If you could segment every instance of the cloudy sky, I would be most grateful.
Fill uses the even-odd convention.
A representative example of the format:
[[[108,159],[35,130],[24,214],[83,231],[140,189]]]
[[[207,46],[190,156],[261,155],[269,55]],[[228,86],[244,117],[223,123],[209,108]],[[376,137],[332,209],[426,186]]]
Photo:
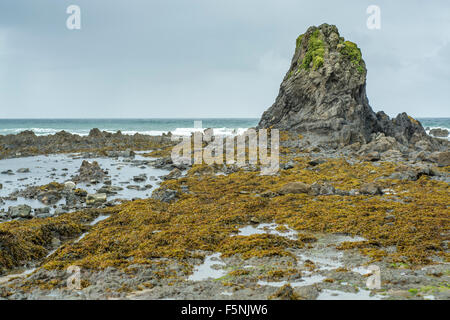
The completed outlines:
[[[0,0],[0,118],[81,118],[128,117],[132,118],[181,117],[258,117],[273,103],[294,51],[296,37],[310,26],[323,23],[336,24],[342,36],[357,43],[361,48],[369,71],[367,92],[374,111],[383,110],[391,116],[404,111],[416,117],[450,117],[450,2],[446,0],[419,1],[344,0],[340,1],[264,0]],[[66,9],[71,3],[81,7],[81,30],[69,30],[66,26]],[[373,3],[381,8],[381,30],[369,30],[366,25],[367,17],[366,8]]]

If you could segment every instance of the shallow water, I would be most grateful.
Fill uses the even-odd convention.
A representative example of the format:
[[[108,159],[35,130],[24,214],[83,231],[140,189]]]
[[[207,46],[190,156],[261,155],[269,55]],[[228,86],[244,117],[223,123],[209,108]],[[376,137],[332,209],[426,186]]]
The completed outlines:
[[[0,197],[6,197],[16,190],[22,190],[30,186],[38,186],[45,185],[51,182],[56,182],[63,183],[67,181],[71,181],[72,177],[76,175],[83,161],[86,160],[90,162],[97,161],[103,170],[107,170],[112,182],[112,186],[124,188],[113,195],[108,195],[108,200],[121,199],[148,198],[161,181],[159,177],[168,174],[168,170],[157,169],[145,164],[143,169],[141,165],[137,165],[132,161],[152,160],[137,154],[134,159],[124,158],[93,158],[85,159],[81,158],[76,155],[62,154],[60,155],[45,155],[13,159],[6,159],[0,160],[0,172],[8,170],[12,170],[15,175],[0,174],[0,183],[4,186],[0,191]],[[48,206],[35,199],[18,198],[17,201],[8,200],[4,200],[4,204],[0,204],[0,209],[8,210],[9,206],[13,206],[23,204],[29,205],[33,208],[40,208]],[[104,184],[93,184],[79,183],[76,187],[86,190],[89,193],[96,193]],[[151,185],[152,188],[145,190],[126,189],[127,185]],[[147,181],[138,183],[133,181],[133,177],[144,173],[148,176]],[[21,168],[29,168],[31,172],[25,173],[18,173],[17,170]],[[55,206],[65,204],[65,199],[61,199]],[[50,207],[52,213],[54,210],[53,206]]]
[[[317,298],[317,300],[379,300],[383,298],[383,296],[379,295],[371,295],[371,291],[367,290],[361,289],[356,293],[353,293],[335,290],[331,290],[325,289],[327,290],[322,290],[322,291]]]
[[[216,268],[215,267],[225,266],[225,263],[219,260],[221,255],[220,253],[215,253],[206,257],[203,263],[195,268],[193,273],[188,278],[188,280],[195,281],[199,281],[211,279],[217,279],[225,275],[226,271],[222,269]]]

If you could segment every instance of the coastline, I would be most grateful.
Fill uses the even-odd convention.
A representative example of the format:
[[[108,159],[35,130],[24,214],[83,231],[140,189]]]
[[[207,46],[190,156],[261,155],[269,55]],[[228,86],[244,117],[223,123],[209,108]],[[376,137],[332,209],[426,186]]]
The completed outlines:
[[[411,158],[409,154],[382,153],[378,159],[370,159],[349,149],[325,150],[293,147],[297,137],[287,133],[281,135],[281,170],[277,176],[263,177],[250,166],[239,169],[232,166],[192,166],[177,168],[170,163],[170,145],[168,136],[152,137],[133,136],[142,144],[138,146],[133,138],[92,130],[91,138],[64,134],[65,143],[54,144],[79,152],[80,160],[92,161],[99,157],[116,159],[131,164],[135,157],[124,157],[146,147],[150,161],[134,163],[148,167],[142,171],[164,168],[168,175],[158,177],[159,185],[154,185],[152,196],[116,204],[101,202],[54,216],[29,218],[0,223],[1,241],[11,247],[29,248],[18,256],[12,251],[0,258],[8,281],[0,285],[0,291],[3,298],[58,299],[74,298],[81,299],[231,299],[303,298],[307,299],[338,298],[397,299],[448,299],[448,256],[446,228],[448,221],[447,199],[450,168],[428,159]],[[83,288],[74,292],[65,287],[66,269],[70,264],[80,266],[83,271]],[[366,290],[365,285],[368,264],[381,266],[384,282],[383,290]],[[104,139],[122,143],[118,149],[128,149],[127,154],[104,149]],[[299,180],[306,184],[308,191],[294,189],[283,191],[289,183]],[[24,154],[22,137],[18,135],[19,161]],[[101,182],[95,189],[115,187],[117,182],[105,184]],[[7,274],[29,270],[15,279]],[[44,196],[55,191],[44,188]],[[12,242],[7,235],[15,235]],[[28,233],[26,237],[16,235]]]

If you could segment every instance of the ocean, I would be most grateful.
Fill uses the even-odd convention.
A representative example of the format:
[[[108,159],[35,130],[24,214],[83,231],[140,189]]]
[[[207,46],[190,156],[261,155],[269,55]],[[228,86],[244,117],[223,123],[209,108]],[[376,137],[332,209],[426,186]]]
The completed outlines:
[[[169,131],[176,135],[190,135],[195,129],[194,121],[202,121],[202,128],[214,128],[217,134],[230,134],[244,132],[247,128],[254,127],[258,124],[259,118],[219,118],[195,119],[190,119],[0,119],[0,135],[15,134],[25,130],[32,130],[37,135],[46,135],[53,134],[62,130],[75,134],[83,135],[87,135],[92,128],[98,128],[103,131],[114,132],[121,130],[123,134],[133,134],[138,133],[152,135],[160,135]],[[418,118],[425,129],[442,128],[450,131],[450,118]]]

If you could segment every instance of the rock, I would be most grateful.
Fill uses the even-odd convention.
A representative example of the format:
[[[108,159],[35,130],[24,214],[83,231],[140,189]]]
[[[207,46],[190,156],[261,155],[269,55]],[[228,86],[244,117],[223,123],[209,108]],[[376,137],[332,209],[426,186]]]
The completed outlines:
[[[450,151],[445,151],[447,152],[436,152],[432,154],[431,155],[430,157],[432,161],[436,162],[439,167],[443,167],[450,166]]]
[[[429,133],[431,135],[437,137],[444,137],[444,138],[448,137],[449,133],[449,131],[445,129],[442,129],[439,128],[435,129],[431,129]]]
[[[359,193],[365,195],[381,195],[382,193],[382,191],[380,187],[374,183],[369,183],[362,185],[359,190]]]
[[[62,208],[56,208],[54,212],[54,215],[57,216],[61,215],[62,214],[67,213],[65,212],[67,211]]]
[[[68,191],[75,189],[76,185],[75,183],[71,181],[68,181],[64,183],[64,189],[66,190],[70,190]]]
[[[280,188],[279,193],[283,195],[288,194],[293,194],[310,193],[311,191],[311,186],[302,182],[292,182],[286,184],[282,187]]]
[[[9,169],[8,170],[2,171],[1,174],[12,175],[14,175],[13,171]]]
[[[299,300],[299,297],[294,291],[290,284],[286,284],[277,290],[274,295],[271,296],[270,299],[285,300]]]
[[[106,175],[106,173],[100,168],[99,164],[95,161],[91,163],[85,160],[84,160],[79,170],[79,174],[73,178],[73,181],[77,183],[81,182],[102,181]]]
[[[182,174],[181,170],[177,168],[174,168],[168,175],[162,176],[162,178],[163,180],[178,179]]]
[[[335,194],[335,189],[332,185],[328,183],[324,183],[320,184],[319,183],[315,183],[311,185],[311,193],[314,195],[331,195]]]
[[[8,211],[8,215],[12,218],[31,218],[31,207],[27,205],[16,205],[18,206],[13,206],[9,207]]]
[[[428,141],[432,147],[436,144],[431,137],[427,135],[420,122],[403,113],[391,120],[384,112],[375,113],[370,106],[366,94],[366,66],[360,50],[357,45],[340,37],[337,27],[333,25],[323,24],[318,27],[313,26],[297,39],[296,48],[290,67],[281,84],[278,96],[275,102],[262,116],[256,129],[271,128],[290,131],[302,134],[305,140],[310,142],[312,146],[320,146],[328,148],[335,148],[359,143],[363,145],[372,142],[380,133],[394,141],[384,139],[369,147],[368,152],[374,151],[383,152],[391,148],[394,142],[404,145],[413,145],[420,140]]]
[[[28,168],[21,168],[16,171],[18,173],[29,173],[30,171],[30,169]]]
[[[326,160],[322,159],[314,159],[308,162],[308,164],[312,166],[316,166],[326,162]]]
[[[106,151],[106,155],[109,157],[114,157],[116,158],[121,157],[128,158],[132,158],[135,156],[135,152],[134,152],[131,150],[127,150],[125,151]]]
[[[3,187],[3,186],[0,182],[0,191]]]
[[[158,200],[164,202],[171,202],[177,199],[178,197],[178,192],[175,190],[159,188],[153,191],[152,196],[153,199]]]
[[[120,191],[124,189],[121,187],[105,185],[96,191],[98,192],[96,193],[104,193],[108,195],[112,195],[116,194]]]
[[[135,176],[133,177],[133,181],[138,182],[143,182],[147,180],[147,176],[145,174],[141,174],[137,176]]]
[[[43,218],[51,216],[50,211],[50,207],[43,207],[41,208],[35,208],[34,210],[34,214],[36,217]]]
[[[372,152],[369,152],[364,158],[364,160],[368,161],[373,162],[379,161],[381,158],[380,153],[376,151]]]
[[[86,204],[90,205],[101,204],[107,201],[107,195],[104,193],[98,193],[96,194],[88,194],[86,197]]]

